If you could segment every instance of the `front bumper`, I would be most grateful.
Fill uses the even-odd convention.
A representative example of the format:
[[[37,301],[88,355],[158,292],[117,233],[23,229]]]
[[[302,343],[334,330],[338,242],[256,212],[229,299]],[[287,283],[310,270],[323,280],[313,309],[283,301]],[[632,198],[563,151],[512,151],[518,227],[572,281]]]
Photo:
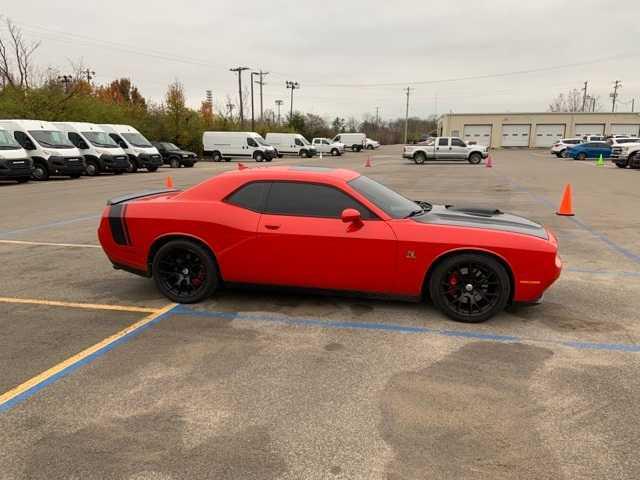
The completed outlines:
[[[33,164],[31,160],[27,158],[23,159],[19,159],[5,160],[0,162],[0,178],[5,178],[9,179],[29,177],[33,170]]]
[[[116,155],[104,154],[99,158],[101,158],[105,171],[114,172],[124,172],[128,170],[130,166],[130,163],[127,155]]]
[[[151,167],[158,167],[162,166],[163,162],[162,156],[159,154],[150,154],[144,153],[138,155],[137,158],[140,167],[144,168]]]
[[[489,152],[487,151],[481,153],[483,159],[484,159],[488,158],[489,154]]]
[[[49,175],[80,175],[85,172],[86,165],[83,157],[71,157],[53,156],[48,158]]]

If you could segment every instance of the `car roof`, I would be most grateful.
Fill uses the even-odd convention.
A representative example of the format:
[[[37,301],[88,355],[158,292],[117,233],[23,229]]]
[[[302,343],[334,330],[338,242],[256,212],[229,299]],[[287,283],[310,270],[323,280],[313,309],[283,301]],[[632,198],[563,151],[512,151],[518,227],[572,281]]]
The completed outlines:
[[[326,179],[349,181],[360,176],[360,173],[352,170],[339,168],[333,168],[318,166],[309,166],[302,165],[298,166],[278,166],[251,168],[226,172],[223,175],[243,176],[252,180],[298,180],[298,181]]]

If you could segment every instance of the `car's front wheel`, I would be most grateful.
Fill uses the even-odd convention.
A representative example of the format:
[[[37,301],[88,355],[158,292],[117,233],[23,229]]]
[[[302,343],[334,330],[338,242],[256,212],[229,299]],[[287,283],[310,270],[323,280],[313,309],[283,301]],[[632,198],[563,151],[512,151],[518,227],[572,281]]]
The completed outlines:
[[[218,270],[214,259],[209,251],[199,244],[186,240],[173,240],[162,246],[154,257],[152,267],[152,274],[157,287],[161,293],[171,300],[178,303],[196,303],[212,295],[219,285]]]
[[[581,153],[577,155],[576,159],[582,161],[586,160],[587,156],[585,153]]]
[[[176,158],[172,158],[170,161],[170,168],[180,168],[180,160]]]
[[[504,266],[494,258],[480,254],[466,253],[449,257],[437,265],[430,278],[429,289],[434,305],[446,315],[455,320],[468,323],[477,323],[485,321],[504,309],[509,301],[511,286],[508,274]]]
[[[339,150],[336,148],[335,148],[331,150],[331,155],[334,156],[339,156],[340,154]]]
[[[481,154],[477,153],[473,153],[469,156],[468,161],[469,163],[473,164],[477,164],[481,163],[482,159],[482,158]]]

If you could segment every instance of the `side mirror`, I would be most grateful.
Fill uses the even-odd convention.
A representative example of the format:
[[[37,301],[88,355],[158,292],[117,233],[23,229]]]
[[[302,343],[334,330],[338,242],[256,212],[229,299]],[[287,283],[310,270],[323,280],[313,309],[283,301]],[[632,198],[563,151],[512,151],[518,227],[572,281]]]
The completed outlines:
[[[348,209],[344,209],[341,215],[341,218],[344,223],[360,223],[361,221],[361,215],[359,211],[355,209],[351,208],[346,208]]]

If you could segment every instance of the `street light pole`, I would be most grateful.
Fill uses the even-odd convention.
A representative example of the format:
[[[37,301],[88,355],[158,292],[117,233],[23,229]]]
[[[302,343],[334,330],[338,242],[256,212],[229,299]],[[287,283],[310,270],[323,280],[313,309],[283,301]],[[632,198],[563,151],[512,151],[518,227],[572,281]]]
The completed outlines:
[[[286,81],[286,88],[291,89],[290,111],[290,115],[289,122],[291,123],[293,116],[292,118],[293,112],[293,94],[295,89],[299,89],[300,87],[299,83],[298,82],[290,81]]]
[[[255,131],[255,124],[254,105],[254,76],[261,75],[257,72],[251,72],[251,123],[251,127],[252,131]]]
[[[279,99],[274,101],[277,106],[278,114],[278,124],[282,123],[281,122],[281,106],[284,102],[285,101]]]

